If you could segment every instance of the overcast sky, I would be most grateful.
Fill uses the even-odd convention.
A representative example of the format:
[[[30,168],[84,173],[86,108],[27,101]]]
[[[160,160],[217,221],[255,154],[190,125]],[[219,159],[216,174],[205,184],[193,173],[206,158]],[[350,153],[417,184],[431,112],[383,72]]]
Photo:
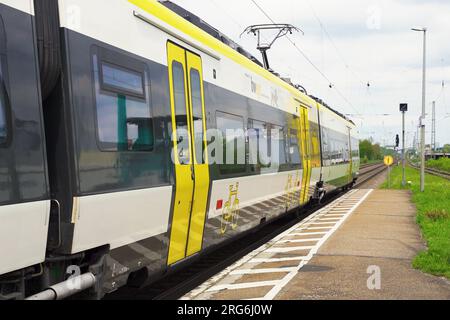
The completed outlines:
[[[283,76],[292,78],[295,83],[300,83],[312,94],[321,98],[337,110],[347,114],[360,114],[352,117],[359,127],[361,138],[372,137],[382,144],[393,145],[396,134],[401,134],[401,116],[399,112],[399,102],[409,103],[410,110],[407,117],[407,144],[412,144],[421,111],[422,80],[422,33],[410,31],[412,27],[426,26],[429,30],[428,35],[427,120],[427,144],[431,139],[431,102],[436,99],[437,119],[437,141],[440,145],[450,142],[450,49],[450,0],[444,0],[277,0],[255,0],[277,23],[290,23],[303,30],[306,35],[296,34],[289,37],[331,82],[335,88],[329,89],[330,84],[294,47],[287,39],[279,40],[268,54],[272,67]],[[250,0],[172,0],[176,3],[193,12],[240,44],[260,59],[260,55],[256,49],[256,39],[250,35],[239,36],[248,25],[271,22]]]

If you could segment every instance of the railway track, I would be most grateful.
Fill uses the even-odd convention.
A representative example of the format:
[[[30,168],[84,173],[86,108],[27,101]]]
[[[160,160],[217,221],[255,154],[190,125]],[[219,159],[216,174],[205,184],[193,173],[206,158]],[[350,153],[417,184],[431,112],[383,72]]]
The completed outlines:
[[[232,265],[239,260],[305,219],[314,213],[330,204],[347,193],[341,191],[329,196],[326,201],[318,206],[292,212],[250,233],[243,236],[239,239],[231,242],[218,249],[205,253],[196,261],[192,264],[172,273],[152,284],[143,288],[122,288],[117,291],[105,297],[105,300],[175,300],[180,298],[226,268]],[[361,169],[360,178],[355,186],[356,187],[370,180],[385,170],[385,165],[377,163],[365,166]]]
[[[356,187],[357,188],[373,178],[377,176],[386,170],[388,168],[382,163],[376,163],[374,164],[373,164],[361,166],[360,170],[359,177],[354,187]]]
[[[425,171],[430,174],[433,175],[437,176],[450,180],[450,173],[449,173],[442,171],[434,169],[428,168],[427,167]]]
[[[450,180],[450,173],[442,171],[435,169],[429,168],[425,168],[425,172],[432,175],[440,177],[445,179]],[[408,161],[409,165],[414,168],[418,170],[420,170],[420,167],[414,164],[409,160]]]

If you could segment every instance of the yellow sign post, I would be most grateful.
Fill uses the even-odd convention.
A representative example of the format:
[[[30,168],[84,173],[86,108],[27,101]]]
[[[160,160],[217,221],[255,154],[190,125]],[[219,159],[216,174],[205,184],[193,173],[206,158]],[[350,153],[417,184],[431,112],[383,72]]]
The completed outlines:
[[[392,166],[394,162],[394,158],[391,156],[385,156],[384,159],[384,163],[388,168],[388,188],[390,188],[391,184],[390,180],[391,166]]]
[[[391,166],[394,162],[394,160],[392,156],[385,156],[384,159],[384,164],[387,166]]]

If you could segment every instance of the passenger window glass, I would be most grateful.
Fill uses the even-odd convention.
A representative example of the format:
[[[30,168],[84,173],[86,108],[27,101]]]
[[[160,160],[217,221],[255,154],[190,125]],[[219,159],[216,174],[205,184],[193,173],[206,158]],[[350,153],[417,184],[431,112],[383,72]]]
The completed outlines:
[[[105,151],[152,151],[154,146],[153,121],[149,101],[147,72],[138,73],[121,67],[115,67],[109,64],[99,63],[97,55],[94,55],[93,62],[96,94],[97,116],[98,133],[100,148]],[[138,84],[141,84],[140,90]]]
[[[6,143],[8,134],[7,129],[6,108],[6,98],[5,85],[4,81],[2,67],[0,62],[0,116],[0,145]]]
[[[249,151],[250,155],[250,159],[255,159],[255,155],[257,154],[257,162],[259,166],[264,167],[270,165],[271,150],[270,137],[270,126],[263,122],[255,120],[249,120],[249,139],[255,142],[251,141]],[[258,150],[253,150],[256,146]]]
[[[352,155],[353,161],[358,161],[360,156],[359,151],[359,140],[352,138]]]
[[[272,144],[272,148],[274,148],[274,141],[276,141],[277,139],[279,153],[278,158],[279,159],[273,159],[274,160],[278,160],[279,165],[283,165],[287,164],[286,149],[286,141],[285,137],[284,128],[280,126],[274,125],[273,124],[271,130]],[[272,158],[274,154],[274,150],[272,150]]]
[[[223,153],[223,164],[220,168],[221,175],[232,174],[244,172],[246,170],[245,161],[245,148],[244,125],[244,120],[242,117],[220,112],[217,112],[216,117],[217,128],[222,134],[224,140],[223,145],[224,148]]]
[[[182,64],[176,61],[174,61],[172,65],[173,72],[172,77],[173,75],[174,102],[176,122],[176,126],[178,155],[179,163],[183,165],[190,164],[190,137],[188,129],[188,120],[186,102],[185,79],[185,74],[184,69]]]
[[[312,148],[311,157],[312,163],[314,167],[318,167],[321,165],[320,152],[320,144],[319,129],[319,125],[315,123],[311,122],[310,123],[310,132]]]
[[[142,74],[130,70],[126,70],[120,67],[116,66],[106,63],[102,63],[102,75],[103,83],[106,87],[110,87],[114,89],[118,89],[127,92],[136,94],[140,96],[145,96],[143,78]]]
[[[195,141],[195,146],[196,160],[197,164],[204,164],[204,145],[205,147],[204,140],[203,113],[202,95],[201,88],[201,81],[199,71],[192,68],[190,72],[191,88],[192,106],[193,114],[193,118]]]
[[[301,159],[300,154],[301,156],[300,149],[298,139],[298,131],[291,128],[290,133],[290,148],[289,152],[292,166],[293,165],[301,165]]]

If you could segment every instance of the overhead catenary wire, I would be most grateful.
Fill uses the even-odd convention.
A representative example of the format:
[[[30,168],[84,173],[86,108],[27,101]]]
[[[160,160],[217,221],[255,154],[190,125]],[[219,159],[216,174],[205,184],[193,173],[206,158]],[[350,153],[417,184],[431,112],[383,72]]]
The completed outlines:
[[[332,37],[328,31],[326,27],[314,9],[315,8],[311,5],[310,1],[306,0],[306,1],[319,25],[331,44],[335,50],[338,56],[344,65],[346,69],[348,69],[353,75],[356,80],[360,82],[365,86],[367,85],[367,82],[363,81],[356,73],[347,61],[346,59],[337,46]]]
[[[245,27],[236,19],[234,15],[229,12],[227,8],[224,7],[215,0],[211,0],[211,4],[213,5],[228,17],[229,21],[233,22],[233,23],[238,29],[240,34]],[[269,42],[269,39],[262,34],[263,35],[261,35],[264,41]],[[237,39],[232,39],[235,41],[237,41]]]
[[[297,46],[297,45],[290,37],[286,36],[286,37],[296,50],[324,79],[328,82],[331,89],[334,89],[339,96],[358,114],[360,114],[359,110],[353,105],[337,87],[329,78],[325,73],[321,71],[319,67],[317,67],[314,63],[306,54],[301,48]],[[258,4],[256,0],[251,0],[251,1],[261,12],[268,19],[273,23],[276,24],[275,20],[271,18],[271,16]]]

